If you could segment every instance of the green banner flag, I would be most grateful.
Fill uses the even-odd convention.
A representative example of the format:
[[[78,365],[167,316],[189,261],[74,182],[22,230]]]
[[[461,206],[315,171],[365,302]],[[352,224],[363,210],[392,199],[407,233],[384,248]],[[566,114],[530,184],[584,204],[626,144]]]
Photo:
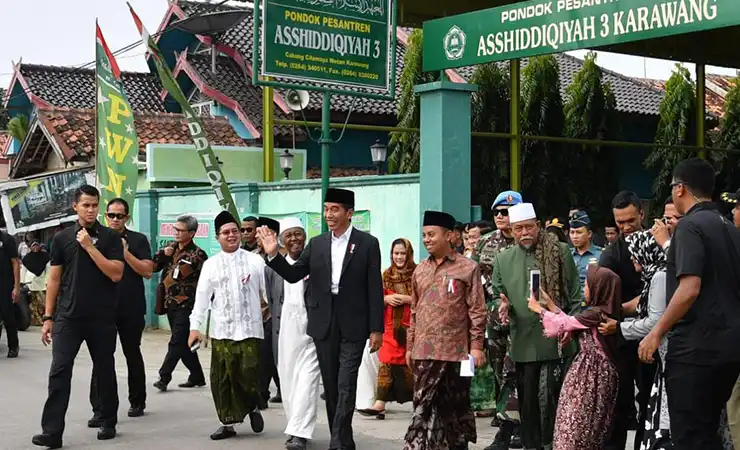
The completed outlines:
[[[185,96],[166,63],[160,51],[132,7],[128,4],[136,26],[155,64],[163,86],[174,99],[179,103],[188,122],[188,128],[193,140],[196,149],[215,194],[222,209],[227,210],[233,215],[235,219],[239,220],[239,214],[226,181],[208,139],[202,122],[192,109]]]
[[[105,205],[114,198],[123,198],[129,203],[132,215],[137,185],[139,145],[134,126],[134,116],[121,81],[121,72],[114,57],[106,43],[100,28],[96,22],[96,86],[97,96],[96,119],[97,140],[96,145],[96,180],[101,193],[99,221],[104,224]]]

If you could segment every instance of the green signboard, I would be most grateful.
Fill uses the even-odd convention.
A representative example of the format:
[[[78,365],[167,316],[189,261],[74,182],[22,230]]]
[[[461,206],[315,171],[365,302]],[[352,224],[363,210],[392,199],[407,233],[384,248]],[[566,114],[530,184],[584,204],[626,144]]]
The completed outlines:
[[[261,4],[263,34],[262,39],[262,75],[375,89],[389,91],[389,73],[391,66],[391,46],[395,41],[392,31],[392,0],[264,0]]]
[[[590,48],[738,25],[740,24],[740,0],[533,0],[424,22],[423,71],[432,71],[586,48]]]

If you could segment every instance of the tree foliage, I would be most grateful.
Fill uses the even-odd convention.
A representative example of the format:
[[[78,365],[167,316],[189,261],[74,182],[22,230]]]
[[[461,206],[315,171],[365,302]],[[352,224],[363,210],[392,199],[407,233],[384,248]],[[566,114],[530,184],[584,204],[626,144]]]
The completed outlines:
[[[473,131],[482,132],[494,132],[507,133],[510,129],[510,112],[509,77],[507,66],[494,63],[490,63],[477,66],[469,82],[478,85],[478,91],[473,94],[471,104],[471,127]],[[509,187],[509,149],[508,140],[485,137],[473,137],[471,143],[471,182],[473,203],[486,206],[491,204],[496,195]]]
[[[418,128],[420,124],[420,97],[413,91],[416,85],[431,82],[435,80],[434,74],[422,72],[422,58],[423,36],[422,30],[416,29],[410,34],[404,57],[404,67],[398,81],[400,88],[399,108],[397,115],[398,121],[397,126],[403,128]],[[415,173],[419,171],[420,151],[420,135],[416,133],[392,133],[389,144],[388,170],[392,173]]]
[[[665,84],[665,95],[659,107],[659,113],[660,117],[654,143],[658,144],[648,155],[644,162],[645,166],[656,171],[653,187],[653,191],[656,201],[667,198],[670,193],[670,186],[673,168],[682,160],[690,156],[690,151],[663,147],[673,145],[694,145],[696,141],[696,91],[688,69],[677,63],[671,76]]]
[[[724,114],[722,125],[717,140],[717,146],[721,148],[736,150],[740,149],[740,78],[736,78],[731,82],[732,86],[728,91],[725,97]],[[712,153],[716,153],[720,160],[722,168],[718,182],[724,190],[733,190],[737,188],[737,181],[740,176],[740,155],[736,152],[723,154],[716,152]]]
[[[564,128],[564,117],[560,86],[558,63],[553,55],[530,58],[527,65],[522,71],[521,93],[522,111],[521,131],[523,135],[544,136],[561,136]],[[571,204],[560,186],[563,176],[567,174],[567,156],[563,151],[563,145],[555,142],[528,140],[523,140],[521,145],[522,151],[522,193],[525,198],[536,205],[540,216],[549,216],[567,211]]]
[[[10,135],[20,143],[22,143],[28,133],[29,129],[29,124],[28,117],[22,114],[15,117],[9,121],[8,126],[8,130]]]
[[[565,121],[565,136],[571,138],[601,140],[617,140],[620,135],[620,122],[616,106],[616,99],[610,85],[603,81],[603,74],[596,62],[596,54],[591,52],[586,55],[582,68],[575,75],[573,81],[566,89],[566,98],[564,107]],[[586,208],[593,219],[600,222],[609,212],[609,203],[616,190],[617,183],[610,162],[613,149],[598,145],[568,145],[566,149],[570,167],[570,173],[560,173],[563,188],[566,189],[571,205],[580,205]]]

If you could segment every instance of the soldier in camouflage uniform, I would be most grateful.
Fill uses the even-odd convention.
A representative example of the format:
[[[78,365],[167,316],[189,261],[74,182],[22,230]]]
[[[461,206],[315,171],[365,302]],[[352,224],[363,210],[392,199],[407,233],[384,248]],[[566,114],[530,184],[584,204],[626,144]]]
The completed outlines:
[[[498,317],[498,309],[501,300],[493,295],[492,282],[493,264],[497,253],[515,244],[511,230],[508,215],[508,208],[522,202],[521,194],[514,191],[504,191],[497,196],[492,206],[497,229],[481,238],[472,258],[479,264],[484,281],[484,289],[489,313],[486,337],[487,357],[494,375],[494,385],[492,394],[496,404],[497,416],[500,421],[500,429],[493,442],[486,450],[505,450],[509,448],[521,448],[518,437],[512,440],[512,436],[517,435],[518,422],[507,415],[507,411],[518,412],[515,387],[514,364],[508,356],[508,349],[510,344],[508,327],[501,324]],[[471,398],[474,393],[471,387]]]

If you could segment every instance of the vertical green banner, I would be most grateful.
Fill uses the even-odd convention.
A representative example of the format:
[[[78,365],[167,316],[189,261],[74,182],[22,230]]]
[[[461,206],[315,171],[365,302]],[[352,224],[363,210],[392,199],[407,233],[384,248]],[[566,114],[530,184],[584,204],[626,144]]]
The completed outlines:
[[[105,205],[114,198],[123,198],[129,203],[132,215],[137,184],[139,144],[135,130],[133,112],[124,90],[119,67],[104,38],[101,30],[96,22],[96,85],[97,91],[96,124],[97,135],[96,150],[96,180],[101,193],[99,222],[104,223]]]
[[[227,210],[238,220],[239,214],[232,197],[229,187],[209,142],[202,122],[191,107],[169,68],[166,64],[163,56],[136,13],[129,3],[130,10],[138,30],[154,62],[163,86],[168,92],[180,105],[188,123],[188,129],[193,139],[196,150],[200,158],[207,176],[222,209]]]

